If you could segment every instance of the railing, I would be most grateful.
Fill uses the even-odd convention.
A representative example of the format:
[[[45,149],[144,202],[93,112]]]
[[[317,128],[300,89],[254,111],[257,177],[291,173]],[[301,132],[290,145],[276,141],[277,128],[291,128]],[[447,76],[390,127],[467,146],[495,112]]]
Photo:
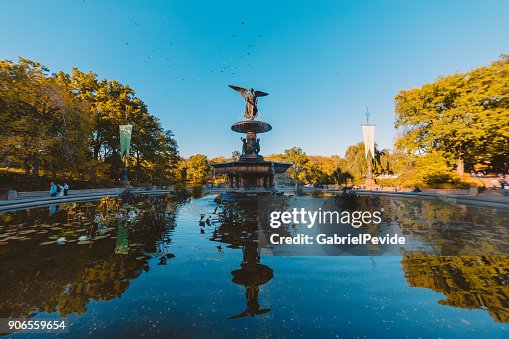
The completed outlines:
[[[69,190],[68,196],[86,195],[93,194],[102,194],[106,195],[111,194],[119,194],[123,192],[126,188],[120,187],[115,187],[111,188],[101,188],[89,189]],[[18,200],[34,198],[50,197],[49,189],[44,191],[17,192],[17,198]],[[129,189],[133,192],[144,191],[157,190],[157,187],[133,187]],[[174,187],[168,187],[167,190],[172,191],[174,190]]]

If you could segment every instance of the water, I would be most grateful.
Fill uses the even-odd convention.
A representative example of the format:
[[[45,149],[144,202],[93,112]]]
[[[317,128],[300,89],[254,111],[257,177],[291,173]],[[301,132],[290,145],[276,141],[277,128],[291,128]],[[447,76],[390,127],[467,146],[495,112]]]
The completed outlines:
[[[163,199],[152,199],[132,205],[145,212],[119,222],[121,205],[105,199],[98,208],[95,202],[0,214],[0,317],[30,317],[34,319],[66,316],[70,323],[70,333],[59,335],[76,337],[147,336],[207,337],[214,335],[225,337],[291,337],[295,336],[344,337],[507,337],[509,329],[509,258],[505,256],[451,256],[421,256],[409,253],[397,256],[329,256],[289,257],[266,255],[235,226],[213,214],[216,206],[211,196],[178,203]],[[460,234],[459,225],[466,226],[461,242],[480,236],[507,239],[508,212],[427,200],[383,198],[380,203],[391,210],[389,215],[404,229],[418,231],[425,226],[434,231],[425,235],[424,243],[440,243],[438,225],[451,240],[450,231]],[[254,233],[252,220],[243,220],[244,229]],[[104,216],[99,225],[93,220],[100,209]],[[54,242],[63,236],[68,240],[62,244]],[[29,334],[17,334],[13,337],[33,337]],[[80,236],[87,236],[86,240],[76,241]]]

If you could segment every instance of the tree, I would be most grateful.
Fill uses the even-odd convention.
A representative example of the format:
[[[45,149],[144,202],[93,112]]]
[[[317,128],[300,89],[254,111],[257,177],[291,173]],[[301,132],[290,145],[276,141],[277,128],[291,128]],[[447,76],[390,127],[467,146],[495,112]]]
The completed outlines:
[[[210,177],[210,166],[208,160],[206,156],[201,154],[197,154],[190,157],[186,162],[187,176],[187,180],[195,184],[204,184]]]
[[[136,183],[170,183],[176,180],[179,157],[177,144],[170,131],[164,130],[156,117],[150,114],[147,107],[142,100],[136,97],[133,89],[114,80],[97,80],[97,74],[91,72],[85,73],[74,67],[71,74],[60,72],[49,75],[49,70],[39,63],[22,58],[16,63],[0,60],[0,140],[0,164],[12,168],[23,168],[26,174],[36,177],[42,174],[64,178],[96,181],[108,178],[118,180],[122,165],[119,148],[119,124],[133,123],[129,168],[131,180]]]
[[[424,85],[420,88],[400,91],[395,97],[396,109],[396,116],[395,127],[403,130],[403,136],[398,140],[398,145],[409,150],[423,153],[430,152],[435,150],[451,154],[456,160],[456,170],[462,176],[466,161],[471,168],[474,163],[485,162],[491,163],[496,159],[506,158],[509,154],[509,129],[507,123],[509,116],[509,55],[502,55],[501,59],[488,67],[482,67],[463,74],[458,73],[453,75],[438,78],[434,83]]]

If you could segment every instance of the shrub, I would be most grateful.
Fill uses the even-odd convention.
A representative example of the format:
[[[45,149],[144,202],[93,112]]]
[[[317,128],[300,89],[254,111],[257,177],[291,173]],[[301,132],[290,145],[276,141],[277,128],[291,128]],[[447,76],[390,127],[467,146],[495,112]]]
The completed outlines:
[[[192,188],[194,198],[195,197],[199,197],[203,195],[203,186],[201,185],[194,185]]]
[[[312,196],[315,197],[322,197],[324,196],[324,192],[322,190],[316,189],[312,192]]]
[[[188,192],[185,185],[184,185],[180,183],[175,185],[175,192],[178,197],[186,197],[188,196]]]
[[[296,195],[299,196],[306,196],[307,194],[302,187],[298,187],[296,191]]]

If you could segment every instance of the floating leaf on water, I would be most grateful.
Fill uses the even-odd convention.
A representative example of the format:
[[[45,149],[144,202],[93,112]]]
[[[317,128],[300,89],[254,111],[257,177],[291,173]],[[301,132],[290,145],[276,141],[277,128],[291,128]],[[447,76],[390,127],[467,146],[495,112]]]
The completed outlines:
[[[144,256],[140,256],[135,259],[137,260],[143,260],[146,258]]]
[[[2,240],[5,240],[3,241],[12,240],[17,240],[21,238],[17,236],[10,236],[8,237]]]
[[[67,242],[72,243],[72,242],[76,242],[78,240],[73,239],[72,240],[68,240]]]
[[[53,235],[48,237],[50,239],[56,239],[60,237],[59,235]]]
[[[37,234],[45,234],[49,232],[47,230],[43,230],[36,233]]]
[[[96,240],[106,238],[109,236],[107,235],[99,235],[101,236],[96,236],[94,239]]]
[[[59,227],[52,227],[51,230],[60,230],[63,228]]]
[[[83,229],[78,229],[74,231],[76,232],[82,232],[87,230],[85,229],[81,228]]]
[[[47,245],[52,244],[57,242],[54,241],[46,241],[48,242],[44,242],[39,245]]]

